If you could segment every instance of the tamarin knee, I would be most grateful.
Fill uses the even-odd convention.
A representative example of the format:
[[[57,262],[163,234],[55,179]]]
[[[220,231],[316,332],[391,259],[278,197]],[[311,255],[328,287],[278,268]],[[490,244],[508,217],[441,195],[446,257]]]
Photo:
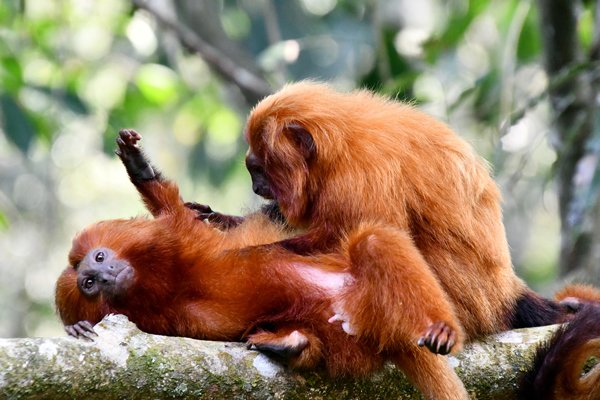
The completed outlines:
[[[364,226],[356,229],[349,237],[347,241],[347,252],[351,261],[358,267],[363,267],[367,268],[370,264],[384,262],[389,256],[394,254],[398,250],[404,248],[406,244],[412,246],[412,241],[407,233],[393,227],[381,226]]]

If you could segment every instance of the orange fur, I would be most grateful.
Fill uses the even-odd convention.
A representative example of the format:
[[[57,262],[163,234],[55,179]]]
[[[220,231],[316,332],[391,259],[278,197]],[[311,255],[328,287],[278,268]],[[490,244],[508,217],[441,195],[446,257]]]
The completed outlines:
[[[557,385],[555,399],[588,400],[597,400],[600,396],[598,392],[600,389],[600,365],[596,364],[590,371],[583,374],[585,364],[589,361],[590,357],[595,357],[597,362],[600,357],[600,331],[595,330],[596,338],[590,340],[576,349],[564,362],[563,367],[566,372],[564,375],[560,376],[560,380]]]
[[[381,350],[390,348],[403,349],[412,344],[416,344],[416,340],[434,321],[447,321],[458,334],[458,343],[462,342],[463,334],[454,312],[454,308],[437,281],[433,277],[429,267],[416,250],[406,232],[388,227],[371,228],[359,228],[362,237],[354,237],[351,246],[346,250],[349,258],[353,260],[354,282],[345,289],[338,298],[344,310],[351,318],[352,323],[360,321],[356,333],[357,337],[373,341]],[[435,298],[435,302],[424,301],[420,310],[412,306],[415,299]],[[381,310],[395,310],[382,318]]]
[[[99,222],[86,228],[75,237],[69,257],[69,265],[57,281],[56,300],[58,312],[66,326],[85,319],[95,323],[108,313],[124,313],[143,330],[151,333],[217,340],[238,340],[246,338],[249,343],[265,351],[284,348],[293,352],[286,360],[294,368],[313,368],[322,364],[332,375],[363,375],[381,367],[386,358],[397,363],[428,397],[439,399],[465,398],[466,393],[458,380],[445,380],[444,385],[429,386],[423,376],[442,380],[450,368],[445,358],[431,354],[428,350],[407,348],[406,343],[416,333],[410,318],[397,319],[398,302],[387,300],[383,294],[391,292],[405,273],[404,269],[377,262],[378,252],[389,244],[389,228],[359,227],[345,238],[343,248],[339,253],[314,256],[295,255],[280,248],[257,245],[285,238],[286,233],[260,215],[248,218],[238,228],[224,232],[196,219],[195,211],[185,207],[174,184],[159,177],[139,180],[124,159],[131,178],[154,217]],[[98,248],[111,249],[120,261],[126,260],[134,270],[131,286],[114,297],[101,293],[92,298],[86,297],[78,287],[77,275],[88,255]],[[368,304],[375,314],[369,316],[368,326],[352,321],[359,337],[350,336],[338,325],[327,323],[342,292],[345,298],[356,298],[357,304]],[[388,330],[393,339],[382,343],[380,330]],[[401,231],[396,234],[411,242]],[[417,352],[419,357],[405,356]]]
[[[554,294],[557,301],[574,300],[586,303],[595,303],[600,304],[600,290],[593,286],[585,284],[569,284]]]
[[[107,313],[124,313],[143,330],[151,333],[217,340],[240,340],[253,328],[281,326],[284,333],[292,320],[298,327],[305,326],[311,337],[316,337],[314,332],[327,336],[331,343],[324,345],[325,350],[313,349],[313,355],[300,355],[310,360],[298,363],[298,367],[311,367],[328,355],[328,349],[344,350],[348,355],[337,355],[340,361],[325,364],[333,374],[353,374],[366,372],[381,364],[382,356],[364,346],[327,321],[331,313],[331,289],[310,278],[304,278],[303,273],[314,271],[335,275],[341,288],[348,264],[339,256],[324,256],[316,259],[285,254],[283,250],[269,250],[259,247],[242,247],[272,240],[272,235],[264,235],[266,223],[263,215],[249,219],[237,228],[225,233],[195,219],[195,213],[185,207],[179,198],[177,187],[170,182],[151,181],[144,183],[144,201],[151,204],[155,219],[139,218],[98,222],[86,228],[75,237],[69,257],[70,265],[59,278],[56,289],[56,303],[59,314],[66,325],[86,319],[96,324]],[[121,259],[127,259],[135,269],[134,284],[122,298],[110,299],[103,296],[88,300],[78,289],[76,279],[78,265],[90,250],[99,247],[111,248]],[[344,357],[365,359],[363,364],[344,361]],[[266,336],[257,332],[250,336],[257,343]],[[271,226],[272,232],[281,240],[278,228]]]

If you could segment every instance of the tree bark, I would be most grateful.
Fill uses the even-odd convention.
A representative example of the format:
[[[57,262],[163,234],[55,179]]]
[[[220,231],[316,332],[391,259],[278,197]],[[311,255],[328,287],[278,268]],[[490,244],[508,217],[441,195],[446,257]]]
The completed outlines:
[[[261,353],[245,349],[245,344],[203,341],[186,338],[151,335],[141,332],[122,315],[109,315],[94,328],[99,335],[93,343],[66,337],[49,338],[0,339],[0,398],[17,399],[37,399],[41,398],[64,399],[80,398],[91,399],[188,399],[210,399],[229,398],[262,399],[277,398],[336,399],[419,398],[418,394],[395,367],[388,365],[381,371],[363,379],[332,379],[319,372],[290,372]],[[555,327],[545,327],[506,332],[469,345],[459,355],[448,357],[473,397],[481,399],[513,399],[521,372],[528,368],[536,346],[552,332]]]

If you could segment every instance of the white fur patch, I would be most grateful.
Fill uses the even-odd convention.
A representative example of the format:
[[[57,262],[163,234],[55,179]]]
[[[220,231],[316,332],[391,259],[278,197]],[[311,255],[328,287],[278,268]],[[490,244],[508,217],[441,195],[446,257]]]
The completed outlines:
[[[318,268],[309,266],[304,264],[295,264],[294,266],[300,277],[308,283],[318,287],[326,291],[330,295],[334,295],[338,293],[352,278],[349,273],[341,272],[331,272],[322,270]]]
[[[294,330],[282,340],[282,345],[286,346],[287,347],[303,347],[307,345],[308,344],[308,340],[305,335],[296,330]]]
[[[295,264],[294,266],[296,271],[306,282],[319,288],[324,291],[328,296],[335,297],[341,292],[344,287],[350,285],[354,279],[349,272],[335,272],[325,271],[318,268],[303,264]],[[336,301],[333,305],[333,315],[327,322],[334,324],[341,322],[341,328],[349,335],[356,335],[356,331],[351,321],[350,316],[346,313],[342,304]],[[296,332],[292,332],[291,336]]]

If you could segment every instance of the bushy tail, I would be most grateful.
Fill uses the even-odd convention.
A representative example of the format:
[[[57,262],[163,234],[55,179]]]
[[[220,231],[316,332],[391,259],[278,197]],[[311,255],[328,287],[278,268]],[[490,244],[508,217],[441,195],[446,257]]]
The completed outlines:
[[[532,369],[526,373],[523,379],[518,398],[524,400],[560,400],[585,400],[600,399],[600,362],[600,331],[600,306],[589,304],[583,306],[572,321],[560,328],[549,341],[542,345],[537,351]]]

